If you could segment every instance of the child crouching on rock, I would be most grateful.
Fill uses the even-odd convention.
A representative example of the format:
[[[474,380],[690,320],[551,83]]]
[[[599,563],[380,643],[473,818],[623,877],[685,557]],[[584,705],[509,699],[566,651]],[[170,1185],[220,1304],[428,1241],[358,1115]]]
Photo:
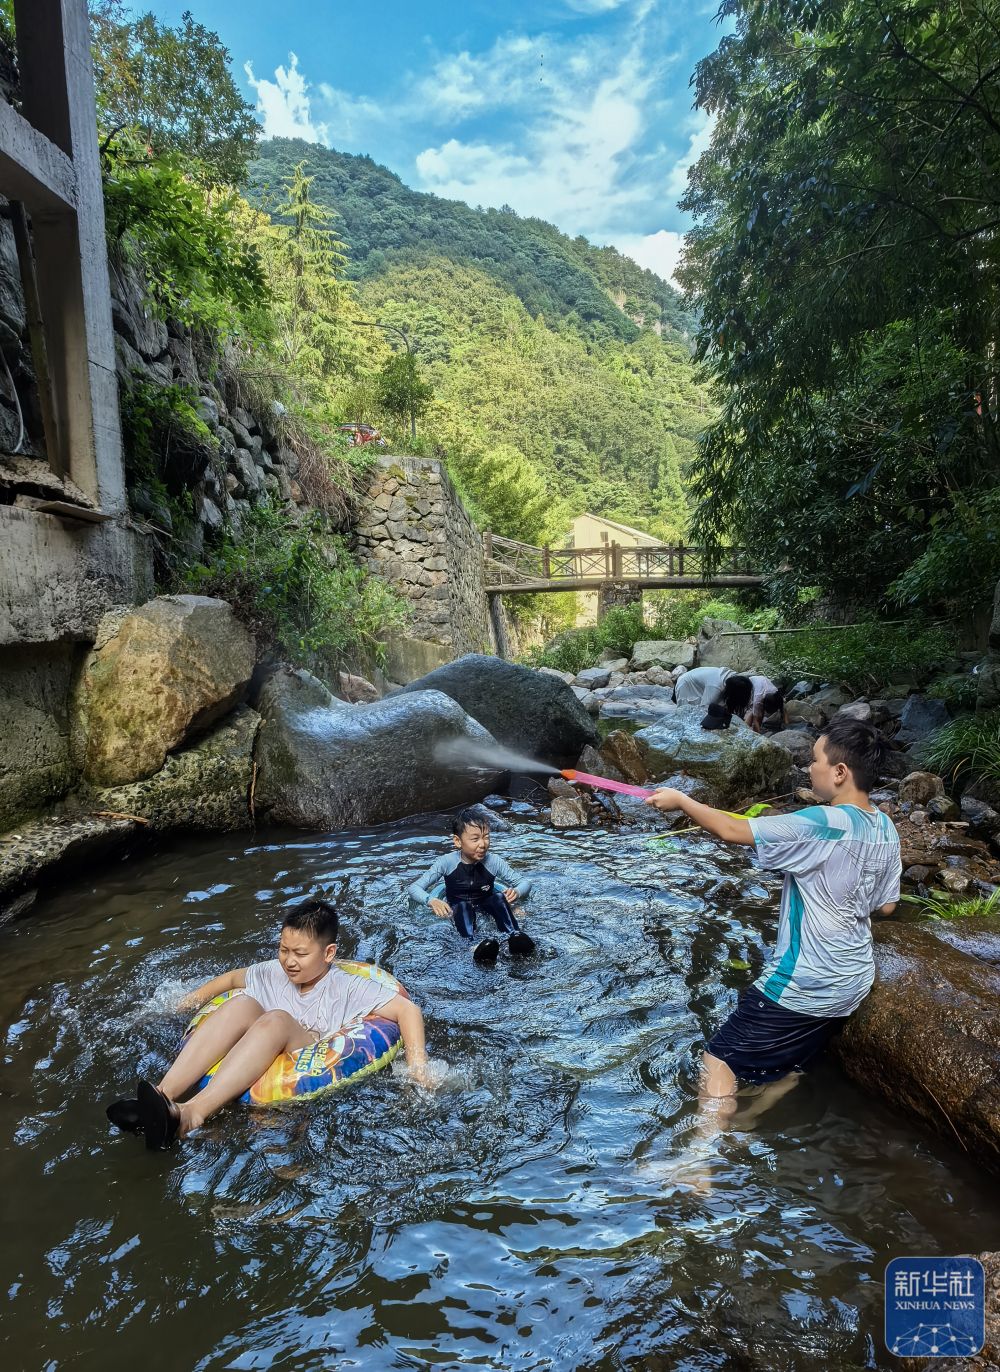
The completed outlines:
[[[741,996],[736,1009],[708,1043],[702,1059],[702,1096],[719,1101],[722,1117],[733,1114],[738,1082],[795,1084],[792,1074],[807,1067],[870,991],[875,973],[870,914],[892,914],[899,897],[901,865],[899,836],[888,817],[872,805],[868,794],[878,778],[883,742],[877,730],[862,721],[835,720],[815,744],[810,773],[812,790],[827,803],[787,815],[750,819],[734,818],[672,789],[657,790],[647,801],[662,811],[682,810],[694,823],[727,842],[755,846],[760,866],[784,873],[776,949],[764,973]]]
[[[144,1133],[148,1149],[166,1148],[178,1137],[183,1139],[230,1101],[242,1095],[282,1053],[296,1053],[373,1013],[399,1025],[411,1077],[428,1085],[424,1027],[421,1011],[410,999],[372,979],[350,975],[335,965],[338,914],[328,902],[312,898],[285,913],[276,959],[217,976],[181,1000],[177,1009],[195,1009],[225,991],[242,990],[246,993],[228,1000],[204,1019],[192,1033],[158,1086],[140,1079],[136,1100],[115,1101],[107,1110],[108,1117],[119,1129]],[[218,1062],[218,1069],[206,1085],[187,1101],[179,1101]]]
[[[437,860],[409,889],[410,897],[419,904],[428,906],[438,918],[452,918],[459,934],[472,945],[474,961],[481,964],[496,963],[500,949],[499,940],[488,937],[474,943],[479,918],[490,915],[498,933],[507,939],[512,956],[528,956],[535,951],[534,941],[520,929],[511,907],[531,890],[532,878],[515,874],[505,861],[490,852],[489,820],[482,809],[463,809],[452,822],[453,851]],[[504,884],[502,892],[495,889],[497,880]],[[440,899],[442,888],[446,899]]]

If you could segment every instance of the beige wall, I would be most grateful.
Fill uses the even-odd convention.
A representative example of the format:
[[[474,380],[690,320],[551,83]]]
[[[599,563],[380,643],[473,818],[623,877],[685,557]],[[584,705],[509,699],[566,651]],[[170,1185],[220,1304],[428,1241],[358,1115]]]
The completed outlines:
[[[616,542],[623,547],[644,546],[655,546],[661,541],[651,536],[639,534],[633,535],[615,528],[605,520],[590,514],[583,514],[573,521],[570,538],[570,545],[576,548],[596,548]],[[579,592],[577,596],[576,626],[581,627],[596,624],[598,616],[598,592]]]

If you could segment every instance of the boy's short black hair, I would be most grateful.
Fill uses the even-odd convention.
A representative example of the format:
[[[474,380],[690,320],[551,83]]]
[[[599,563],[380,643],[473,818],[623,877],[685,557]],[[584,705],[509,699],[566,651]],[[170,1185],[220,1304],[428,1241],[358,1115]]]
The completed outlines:
[[[731,713],[741,716],[745,715],[751,704],[753,692],[753,686],[748,676],[737,674],[727,678],[722,689],[720,700]]]
[[[848,767],[858,788],[867,794],[876,784],[880,775],[885,748],[885,741],[878,729],[870,723],[847,717],[843,717],[832,721],[821,736],[827,759],[834,764],[840,763]]]
[[[322,899],[312,898],[301,902],[284,913],[282,927],[303,933],[319,942],[323,947],[336,942],[339,928],[339,916],[333,905]]]
[[[451,830],[454,836],[461,837],[466,828],[474,825],[488,832],[490,825],[488,814],[481,807],[469,807],[460,811],[452,820]]]

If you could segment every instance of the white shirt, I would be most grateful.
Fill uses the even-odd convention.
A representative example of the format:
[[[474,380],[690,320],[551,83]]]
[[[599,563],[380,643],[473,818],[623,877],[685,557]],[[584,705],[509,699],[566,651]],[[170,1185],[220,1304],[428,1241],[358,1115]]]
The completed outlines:
[[[336,1032],[344,1026],[375,1012],[393,998],[396,992],[367,977],[346,973],[336,964],[312,987],[304,993],[288,978],[277,958],[246,969],[245,992],[260,1004],[263,1010],[284,1010],[304,1027],[318,1033],[322,1039]]]
[[[725,682],[734,673],[728,668],[707,666],[692,669],[683,674],[676,683],[674,690],[675,698],[678,705],[707,705],[716,701],[720,695]]]
[[[851,1014],[871,989],[875,972],[870,913],[899,898],[901,865],[899,836],[887,814],[846,806],[813,806],[792,814],[749,820],[760,866],[784,873],[777,942],[772,961],[754,984],[767,998],[789,1009],[818,1017],[839,1017]]]

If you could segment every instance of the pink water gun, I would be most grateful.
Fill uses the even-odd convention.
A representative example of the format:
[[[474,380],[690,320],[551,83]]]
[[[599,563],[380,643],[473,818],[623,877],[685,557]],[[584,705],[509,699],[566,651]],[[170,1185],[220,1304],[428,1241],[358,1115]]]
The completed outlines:
[[[655,787],[643,787],[611,780],[572,769],[561,770],[561,775],[569,781],[644,799],[651,795]]]

